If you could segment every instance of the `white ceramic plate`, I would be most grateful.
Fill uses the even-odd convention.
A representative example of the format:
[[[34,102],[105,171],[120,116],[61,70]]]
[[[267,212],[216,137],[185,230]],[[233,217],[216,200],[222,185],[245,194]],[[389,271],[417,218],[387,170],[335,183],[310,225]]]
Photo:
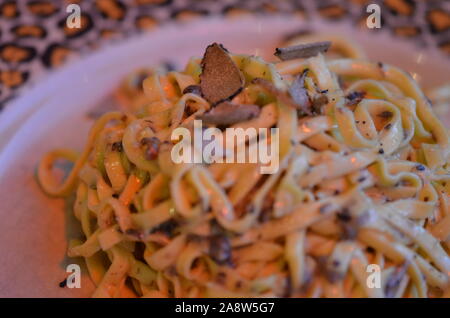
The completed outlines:
[[[275,17],[262,17],[231,20],[209,19],[190,24],[168,26],[154,32],[103,49],[56,72],[27,92],[6,109],[0,117],[0,150],[0,199],[0,297],[57,297],[90,296],[93,286],[85,274],[80,289],[59,288],[58,283],[66,277],[66,265],[77,261],[65,257],[68,237],[73,235],[75,222],[66,208],[63,200],[47,198],[40,190],[35,181],[34,175],[37,162],[44,153],[56,147],[82,148],[92,121],[87,119],[86,113],[111,91],[121,78],[134,69],[155,64],[167,60],[173,61],[182,66],[190,56],[201,56],[206,46],[215,41],[222,43],[232,52],[255,54],[270,57],[282,36],[306,26],[299,18]],[[338,33],[347,35],[361,44],[367,51],[370,58],[403,67],[413,74],[428,87],[444,83],[450,72],[450,63],[435,51],[421,51],[410,44],[391,39],[386,32],[375,35],[357,31],[352,26],[323,24],[318,22],[307,26],[318,31]],[[86,274],[86,268],[81,271]]]

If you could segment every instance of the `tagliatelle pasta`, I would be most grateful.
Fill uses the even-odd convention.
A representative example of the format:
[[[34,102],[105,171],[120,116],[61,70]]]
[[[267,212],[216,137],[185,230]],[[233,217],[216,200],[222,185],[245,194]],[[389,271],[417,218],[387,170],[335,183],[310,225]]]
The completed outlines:
[[[332,50],[341,56],[319,54],[310,58],[268,63],[258,57],[232,54],[220,46],[209,46],[216,51],[206,59],[192,58],[182,72],[149,72],[143,83],[143,90],[118,90],[129,94],[120,100],[130,105],[130,112],[109,112],[100,117],[91,129],[84,149],[80,156],[69,150],[54,150],[45,155],[38,166],[38,180],[43,190],[51,196],[62,197],[74,196],[74,214],[80,222],[84,237],[70,242],[68,256],[84,258],[96,288],[94,297],[450,297],[449,281],[450,271],[450,154],[449,133],[433,112],[430,103],[415,81],[405,72],[393,66],[367,61],[361,48],[341,38],[332,38]],[[193,133],[195,120],[206,118],[219,122],[230,110],[236,111],[226,125],[214,124],[216,128],[263,129],[278,128],[278,133],[263,136],[269,144],[279,141],[278,168],[273,174],[261,174],[261,163],[201,162],[174,162],[172,149],[184,140],[171,138],[175,129],[182,127]],[[209,79],[202,71],[207,63],[209,76],[214,76],[214,53],[229,67],[242,76],[243,86],[237,82],[230,85],[233,95],[226,102],[232,105],[214,113],[224,99],[223,92],[216,92],[220,78]],[[58,158],[73,162],[73,169],[61,183],[53,176],[53,167]],[[202,93],[208,83],[208,94],[214,97],[219,105],[212,104]],[[290,45],[299,44],[305,38],[291,40]],[[224,146],[223,156],[229,156],[228,149]],[[241,111],[252,104],[252,111]],[[379,274],[379,287],[374,275]],[[256,142],[250,138],[245,144]]]

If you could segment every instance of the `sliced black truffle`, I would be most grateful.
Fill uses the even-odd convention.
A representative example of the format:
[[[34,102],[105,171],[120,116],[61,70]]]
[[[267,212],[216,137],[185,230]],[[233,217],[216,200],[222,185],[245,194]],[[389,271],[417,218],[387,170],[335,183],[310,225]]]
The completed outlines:
[[[327,51],[331,45],[331,41],[324,41],[322,42],[318,42],[301,44],[293,46],[282,48],[277,48],[274,55],[283,61],[288,60],[300,58],[307,58],[315,56],[320,53],[323,53]]]
[[[240,92],[244,85],[244,76],[222,45],[215,43],[207,47],[201,63],[202,67],[202,72],[200,76],[200,84],[202,95],[204,98],[214,106],[224,101],[230,100]]]
[[[202,120],[206,124],[216,125],[221,126],[225,126],[248,120],[252,118],[257,117],[260,113],[261,109],[259,106],[250,104],[249,105],[243,104],[235,104],[227,101],[221,103],[215,107],[210,110],[210,111],[199,116],[197,118]]]

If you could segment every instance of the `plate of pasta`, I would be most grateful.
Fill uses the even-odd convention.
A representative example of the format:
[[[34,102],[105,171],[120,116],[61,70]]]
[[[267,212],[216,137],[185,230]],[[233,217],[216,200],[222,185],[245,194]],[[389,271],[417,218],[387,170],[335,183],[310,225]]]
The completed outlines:
[[[294,32],[306,27],[303,21],[294,18],[256,17],[233,21],[207,20],[182,27],[171,26],[95,53],[59,71],[16,103],[17,107],[1,120],[10,120],[7,140],[0,155],[2,251],[0,289],[1,296],[62,297],[330,297],[334,298],[365,297],[450,297],[450,145],[447,110],[450,96],[448,78],[450,63],[437,53],[399,42],[385,48],[390,35],[359,32],[347,26],[314,25],[314,32]],[[277,168],[262,174],[267,162],[251,161],[252,145],[262,141],[272,147],[269,155],[276,156]],[[77,279],[66,270],[74,263],[82,272],[76,288],[63,288]],[[230,143],[229,131],[257,133],[245,136],[241,144]],[[191,135],[215,135],[196,143],[186,137]],[[209,157],[192,158],[207,147],[214,148]],[[183,144],[183,160],[174,159],[174,151]],[[240,144],[245,151],[241,161],[234,160]]]

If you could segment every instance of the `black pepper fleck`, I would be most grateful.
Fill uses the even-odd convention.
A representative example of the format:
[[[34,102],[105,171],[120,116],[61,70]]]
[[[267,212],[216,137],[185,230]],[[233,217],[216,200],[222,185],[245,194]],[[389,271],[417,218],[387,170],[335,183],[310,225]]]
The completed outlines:
[[[212,236],[210,239],[209,250],[210,257],[219,264],[225,265],[226,264],[231,264],[231,254],[232,250],[230,241],[228,237],[221,234]]]
[[[114,142],[111,146],[111,150],[113,151],[122,152],[123,150],[123,146],[121,141],[117,141],[119,142]]]
[[[362,182],[366,180],[366,177],[362,176],[363,177],[359,177],[357,180],[357,182],[361,183]]]
[[[343,222],[347,222],[351,221],[352,217],[351,218],[350,212],[348,208],[343,208],[341,211],[336,214],[337,218],[341,221]]]

